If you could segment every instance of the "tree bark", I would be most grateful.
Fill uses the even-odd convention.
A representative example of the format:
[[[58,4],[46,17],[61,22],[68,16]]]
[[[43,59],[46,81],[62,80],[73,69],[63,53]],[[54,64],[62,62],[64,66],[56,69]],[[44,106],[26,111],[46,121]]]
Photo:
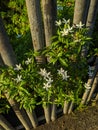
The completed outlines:
[[[42,7],[42,11],[44,24],[45,36],[46,46],[49,46],[51,43],[51,39],[52,37],[55,33],[55,24],[57,12],[57,5],[56,0],[41,0],[42,2],[41,3]]]
[[[6,92],[5,95],[8,101],[16,115],[26,130],[31,130],[33,128],[31,124],[28,120],[28,119],[24,110],[20,110],[19,108],[19,104],[15,101],[12,99],[10,99],[8,94]]]
[[[98,11],[98,0],[91,0],[90,3],[90,5],[87,18],[86,27],[89,29],[88,34],[90,36],[91,36],[94,28],[96,18]]]
[[[44,46],[44,36],[42,22],[42,17],[41,13],[40,0],[26,0],[26,3],[28,15],[30,26],[32,39],[33,45],[35,51],[42,49]]]
[[[89,5],[90,1],[91,0],[75,0],[74,14],[73,20],[73,24],[79,24],[80,20],[84,25],[86,22],[86,21],[88,10]]]
[[[5,130],[15,130],[11,124],[6,120],[2,114],[0,114],[0,122],[1,128],[3,128],[1,127],[5,128],[3,129],[1,129],[0,130],[4,130],[5,129]]]
[[[4,63],[6,64],[4,65],[13,66],[17,63],[14,52],[11,45],[10,46],[9,40],[4,27],[3,22],[1,16],[0,19],[0,53]]]

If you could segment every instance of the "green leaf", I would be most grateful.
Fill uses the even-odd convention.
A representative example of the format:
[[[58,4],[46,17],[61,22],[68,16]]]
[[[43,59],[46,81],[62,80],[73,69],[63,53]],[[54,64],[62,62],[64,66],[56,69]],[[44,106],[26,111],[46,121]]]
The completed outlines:
[[[68,65],[64,59],[60,58],[59,59],[60,62],[63,66],[68,67]]]

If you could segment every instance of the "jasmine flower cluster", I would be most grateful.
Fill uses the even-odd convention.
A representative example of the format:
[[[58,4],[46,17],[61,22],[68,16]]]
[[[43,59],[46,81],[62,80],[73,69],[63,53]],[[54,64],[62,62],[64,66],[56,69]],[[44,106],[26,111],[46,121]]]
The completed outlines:
[[[50,84],[54,81],[51,79],[51,73],[46,71],[45,67],[44,69],[40,69],[39,75],[40,73],[41,77],[42,75],[45,81],[44,85],[43,83],[43,88],[47,90],[48,92],[48,90],[52,85]]]
[[[65,80],[66,80],[66,82],[69,77],[71,77],[67,74],[67,70],[66,72],[63,68],[60,68],[60,70],[57,70],[59,75],[61,75],[64,81]]]

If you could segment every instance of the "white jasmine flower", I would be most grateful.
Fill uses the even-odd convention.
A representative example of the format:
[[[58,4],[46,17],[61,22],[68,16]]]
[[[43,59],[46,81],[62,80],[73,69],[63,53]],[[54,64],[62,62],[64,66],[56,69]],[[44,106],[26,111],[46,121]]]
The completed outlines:
[[[73,27],[68,26],[68,30],[70,33],[73,32]]]
[[[50,84],[54,81],[49,77],[49,78],[46,79],[47,83]]]
[[[47,82],[46,84],[45,82],[43,88],[47,90],[48,92],[48,90],[51,86],[51,84],[50,84]]]
[[[60,26],[62,24],[61,20],[57,21],[55,23],[56,26]]]
[[[17,78],[14,80],[18,83],[22,81],[22,75],[17,75]]]
[[[67,71],[65,71],[62,75],[63,80],[66,80],[67,82],[67,80],[70,76],[67,75]]]
[[[25,62],[26,65],[30,64],[32,60],[31,58],[27,58],[27,60]]]
[[[70,23],[70,19],[66,20],[67,19],[63,18],[63,23],[65,24],[69,24]]]
[[[85,83],[84,87],[88,90],[92,89],[91,88],[91,86],[87,83]]]
[[[62,36],[64,36],[68,35],[69,31],[69,30],[64,28],[63,31],[61,31]]]
[[[76,24],[76,25],[77,28],[81,28],[85,25],[83,24],[82,24],[81,20],[79,24]]]
[[[67,80],[70,76],[67,75],[67,71],[63,70],[65,69],[60,68],[60,70],[58,70],[58,74],[62,76],[63,80]]]
[[[64,69],[62,68],[59,69],[61,70],[57,70],[59,75],[62,75],[64,73]]]
[[[48,74],[45,68],[44,69],[40,69],[40,70],[39,74],[43,76],[45,79],[48,78],[50,77],[48,76],[51,76],[49,71]]]
[[[22,69],[22,68],[21,64],[17,65],[19,64],[16,64],[16,68],[13,69],[18,71]]]

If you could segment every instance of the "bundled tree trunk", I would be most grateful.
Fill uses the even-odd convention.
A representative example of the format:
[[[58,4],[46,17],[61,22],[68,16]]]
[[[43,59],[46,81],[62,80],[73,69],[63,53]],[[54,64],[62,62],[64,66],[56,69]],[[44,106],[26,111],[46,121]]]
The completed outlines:
[[[19,109],[19,104],[15,101],[12,99],[10,99],[8,94],[6,92],[5,94],[6,98],[7,98],[9,103],[14,111],[16,115],[26,130],[30,130],[34,127],[31,125],[31,123],[26,114],[24,110],[23,109]]]
[[[8,130],[15,130],[11,124],[6,120],[2,114],[0,114],[0,130],[5,130],[3,129]]]
[[[74,14],[73,20],[73,24],[79,24],[80,21],[85,24],[86,24],[87,15],[88,13],[88,9],[90,1],[91,0],[75,0]]]
[[[52,37],[55,33],[55,23],[57,12],[57,5],[56,0],[42,0],[41,4],[42,6],[42,11],[44,24],[45,36],[46,46],[49,46],[51,43],[51,39]]]
[[[32,39],[34,50],[37,51],[42,50],[44,46],[45,42],[44,38],[44,34],[42,20],[41,9],[40,4],[40,0],[26,0],[26,3],[28,15],[30,26]],[[38,62],[43,62],[44,60],[45,59],[41,57],[37,57]]]
[[[90,6],[89,7],[87,19],[86,26],[89,30],[88,33],[89,36],[91,36],[93,31],[96,19],[96,18],[98,11],[98,0],[91,0],[90,2]]]
[[[1,60],[3,60],[4,65],[11,66],[15,66],[16,63],[17,65],[17,61],[13,50],[11,45],[9,44],[9,40],[4,27],[3,22],[0,16],[0,48]],[[19,119],[22,123],[26,130],[30,130],[32,126],[31,127],[30,123],[28,124],[27,122],[31,122],[24,119],[28,119],[28,118],[25,113],[21,110],[19,108],[19,104],[18,106],[17,102],[12,99],[9,99],[9,97],[8,93],[4,92],[6,97],[8,101],[12,107],[14,111],[17,116],[18,118],[19,116]]]
[[[1,16],[0,18],[0,53],[3,60],[4,64],[9,66],[13,66],[17,63],[14,52],[11,45],[9,44],[9,40],[4,27],[3,22]]]

